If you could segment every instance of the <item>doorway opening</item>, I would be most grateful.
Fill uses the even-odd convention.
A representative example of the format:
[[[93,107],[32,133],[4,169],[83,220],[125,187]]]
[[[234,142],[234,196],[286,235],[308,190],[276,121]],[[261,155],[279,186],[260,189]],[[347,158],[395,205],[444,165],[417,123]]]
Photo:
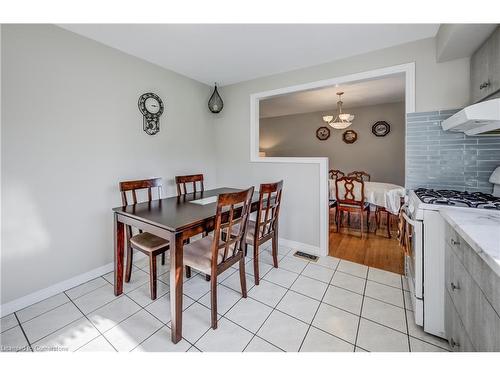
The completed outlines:
[[[324,194],[319,212],[324,218],[320,224],[326,228],[319,228],[326,237],[322,255],[329,255],[393,272],[403,273],[403,255],[395,239],[397,227],[397,208],[393,207],[397,197],[387,204],[374,198],[372,194],[388,194],[375,191],[380,188],[388,190],[390,186],[400,187],[399,194],[404,196],[405,173],[405,143],[406,113],[414,111],[414,63],[374,71],[253,95],[252,160],[257,161],[275,161],[314,160],[326,168],[320,168],[320,195]],[[328,176],[328,170],[340,170],[346,175],[355,171],[364,171],[369,175],[364,184],[370,197],[362,197],[371,204],[369,211],[343,213],[337,222],[337,207],[331,203],[337,199],[335,178]],[[341,117],[350,120],[347,126],[337,119],[340,110],[337,93],[342,93]],[[368,219],[369,223],[362,236],[360,232],[361,223]]]

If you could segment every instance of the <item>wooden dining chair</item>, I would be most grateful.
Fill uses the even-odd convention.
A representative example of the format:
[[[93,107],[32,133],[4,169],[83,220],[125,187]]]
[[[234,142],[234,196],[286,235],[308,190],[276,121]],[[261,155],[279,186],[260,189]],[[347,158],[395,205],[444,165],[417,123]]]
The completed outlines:
[[[247,297],[245,266],[244,245],[252,197],[254,188],[252,187],[240,192],[222,194],[218,196],[215,219],[215,227],[213,235],[207,236],[185,245],[183,258],[184,264],[210,276],[211,284],[211,325],[212,329],[217,329],[217,276],[238,262],[239,268],[240,282],[243,298]]]
[[[282,196],[283,180],[273,183],[261,184],[259,190],[259,205],[255,221],[249,221],[247,234],[245,244],[245,255],[249,244],[253,246],[253,256],[255,284],[259,286],[259,247],[270,239],[272,240],[272,248],[273,266],[278,269],[278,226],[280,207]]]
[[[367,211],[367,217],[366,221],[367,229],[369,228],[369,203],[365,201],[364,187],[364,183],[363,179],[344,176],[336,180],[336,187],[337,209],[336,215],[337,231],[339,233],[342,221],[343,212],[347,212],[349,216],[350,212],[360,213],[360,218],[361,236],[363,239],[364,227],[363,213]]]
[[[349,173],[348,173],[347,177],[354,177],[358,179],[362,179],[364,181],[370,181],[371,179],[371,175],[363,171],[354,171]]]
[[[175,179],[177,187],[177,195],[180,196],[186,194],[190,192],[196,193],[197,192],[204,192],[204,178],[203,174],[196,174],[194,175],[190,175],[176,176]],[[192,187],[192,191],[188,191],[189,183]]]
[[[385,207],[380,206],[376,206],[375,216],[376,224],[375,229],[375,233],[380,227],[381,220],[381,216],[384,212],[386,215],[386,229],[387,237],[391,239],[391,226],[393,217],[397,217],[388,211]],[[400,210],[404,203],[404,198],[401,198],[400,203]],[[398,229],[399,227],[399,222],[398,224]]]
[[[383,207],[379,206],[376,206],[375,215],[375,220],[376,224],[375,225],[375,233],[379,228],[380,230],[381,218],[382,214],[385,213],[386,219],[386,229],[387,237],[391,239],[391,220],[392,214]]]
[[[162,254],[161,263],[165,265],[165,253],[169,248],[169,241],[150,233],[139,230],[139,234],[133,235],[131,226],[126,225],[126,238],[127,260],[126,267],[125,282],[129,282],[131,278],[133,259],[133,249],[143,252],[149,259],[150,273],[150,289],[151,299],[156,299],[157,291],[157,255]],[[146,180],[124,181],[119,183],[122,199],[122,204],[125,206],[129,204],[126,192],[130,192],[132,199],[132,204],[138,204],[137,192],[141,190],[147,190],[147,201],[150,202],[153,200],[153,191],[157,190],[158,199],[161,199],[161,178],[155,178]]]
[[[329,172],[329,179],[332,180],[336,180],[337,178],[345,176],[345,173],[339,170],[334,169],[330,169]],[[336,197],[330,197],[329,200],[329,208],[331,209],[336,208],[337,204]],[[335,216],[335,222],[336,220],[336,214]]]
[[[340,177],[346,176],[345,175],[345,173],[339,170],[334,169],[330,169],[329,172],[329,179],[333,179],[334,180]]]
[[[194,175],[188,175],[176,176],[175,178],[177,190],[177,196],[179,197],[184,195],[190,193],[204,192],[204,174],[196,174]],[[191,277],[191,270],[189,266],[185,266],[186,273],[186,277],[189,278]],[[190,241],[190,237],[184,241],[187,245]],[[207,281],[210,281],[210,277],[207,273],[206,278]],[[187,189],[191,183],[192,190]],[[202,234],[205,236],[209,234],[206,232]]]

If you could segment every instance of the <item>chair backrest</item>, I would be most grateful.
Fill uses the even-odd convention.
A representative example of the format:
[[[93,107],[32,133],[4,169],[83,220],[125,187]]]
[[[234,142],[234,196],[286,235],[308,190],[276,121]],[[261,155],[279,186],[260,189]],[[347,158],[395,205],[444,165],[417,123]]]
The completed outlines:
[[[348,173],[347,177],[353,177],[364,180],[365,181],[370,181],[371,178],[370,174],[367,173],[363,171],[355,171]]]
[[[259,208],[257,212],[255,234],[255,241],[271,235],[277,230],[280,206],[282,195],[283,181],[281,181],[274,183],[261,184],[259,191]]]
[[[246,237],[247,225],[254,188],[252,187],[246,190],[240,192],[220,194],[218,197],[212,246],[212,274],[215,274],[216,267],[234,258],[239,252],[243,250],[242,242]],[[219,254],[223,256],[219,261]],[[225,251],[221,252],[222,248]]]
[[[153,201],[153,191],[157,189],[158,195],[157,199],[161,199],[161,193],[162,185],[161,178],[154,178],[152,179],[139,180],[129,181],[123,181],[119,183],[119,187],[121,192],[122,199],[122,203],[124,206],[129,204],[129,201],[127,197],[127,192],[131,192],[132,204],[138,204],[136,191],[147,189],[148,193],[148,201]]]
[[[333,169],[329,170],[329,179],[337,179],[337,178],[345,176],[345,173],[339,170],[338,170]]]
[[[336,188],[336,197],[338,204],[342,205],[343,204],[350,205],[363,206],[365,202],[364,187],[364,182],[361,178],[343,176],[335,180]]]
[[[203,174],[196,174],[194,175],[175,176],[175,179],[177,187],[177,196],[183,195],[188,193],[187,184],[192,184],[192,192],[196,193],[197,192],[204,192],[204,178]],[[199,189],[197,189],[197,181],[199,184]]]

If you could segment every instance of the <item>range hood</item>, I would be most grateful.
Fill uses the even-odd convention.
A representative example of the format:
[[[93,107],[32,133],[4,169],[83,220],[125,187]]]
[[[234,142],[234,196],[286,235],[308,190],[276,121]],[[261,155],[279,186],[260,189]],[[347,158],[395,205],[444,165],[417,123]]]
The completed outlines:
[[[498,98],[471,105],[461,110],[446,120],[442,121],[442,129],[457,132],[463,132],[467,135],[500,135],[500,98]]]

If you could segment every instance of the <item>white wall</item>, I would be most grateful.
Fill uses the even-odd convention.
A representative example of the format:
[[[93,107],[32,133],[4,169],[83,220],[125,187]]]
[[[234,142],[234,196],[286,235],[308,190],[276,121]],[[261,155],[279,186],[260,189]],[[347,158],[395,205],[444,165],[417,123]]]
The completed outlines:
[[[319,247],[319,168],[317,164],[249,163],[250,94],[414,61],[416,65],[417,111],[460,107],[468,103],[469,62],[467,58],[436,65],[434,40],[426,40],[313,67],[220,88],[226,107],[217,117],[209,113],[205,105],[212,90],[207,86],[56,27],[44,25],[4,25],[1,33],[2,47],[2,140],[2,204],[1,300],[2,304],[112,262],[112,207],[120,204],[117,182],[126,179],[160,176],[167,178],[166,194],[174,194],[171,177],[179,173],[202,172],[207,176],[207,186],[247,186],[280,179],[285,179],[285,192],[280,227],[281,237]],[[158,93],[167,105],[159,134],[151,138],[142,131],[142,119],[136,105],[139,95],[149,90]]]
[[[113,257],[112,208],[121,204],[117,181],[137,178],[164,177],[167,184],[164,194],[174,195],[173,175],[195,172],[205,173],[208,187],[215,187],[215,167],[213,119],[206,106],[211,90],[205,85],[54,26],[44,25],[4,25],[2,32],[2,200],[1,304],[5,303],[112,262]],[[164,101],[165,111],[160,121],[162,129],[156,136],[148,136],[142,129],[142,117],[137,107],[138,96],[149,91],[157,93]]]
[[[323,141],[317,139],[316,131],[319,127],[327,125],[322,121],[322,116],[333,112],[326,111],[298,114],[260,119],[260,149],[266,152],[266,157],[329,157],[329,169],[339,169],[347,173],[356,170],[364,170],[370,174],[372,181],[386,182],[404,185],[405,177],[404,171],[405,157],[405,106],[404,102],[349,108],[344,111],[355,115],[355,119],[348,129],[355,131],[358,135],[357,141],[352,144],[346,144],[341,138],[345,130],[336,130],[330,127],[330,138]],[[384,137],[376,137],[372,132],[372,125],[378,121],[387,121],[391,127],[390,133]]]
[[[320,245],[319,210],[319,169],[317,165],[284,163],[249,163],[250,147],[250,94],[337,77],[380,68],[412,62],[416,63],[416,111],[424,111],[438,109],[456,108],[466,105],[469,101],[469,58],[461,59],[437,64],[435,57],[435,39],[427,39],[317,66],[271,76],[224,87],[220,91],[225,103],[224,111],[217,117],[215,124],[217,139],[217,183],[221,185],[239,185],[243,186],[281,179],[285,179],[285,187],[280,225],[281,237],[315,246]]]

